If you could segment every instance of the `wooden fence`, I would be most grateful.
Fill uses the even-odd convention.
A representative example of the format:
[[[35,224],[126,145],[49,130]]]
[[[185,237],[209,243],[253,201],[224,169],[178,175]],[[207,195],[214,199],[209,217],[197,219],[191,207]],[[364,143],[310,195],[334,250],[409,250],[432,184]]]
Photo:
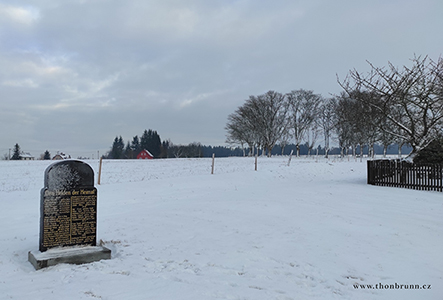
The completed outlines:
[[[367,184],[382,186],[399,187],[420,190],[430,190],[443,192],[443,165],[414,164],[410,162],[398,160],[367,160]]]

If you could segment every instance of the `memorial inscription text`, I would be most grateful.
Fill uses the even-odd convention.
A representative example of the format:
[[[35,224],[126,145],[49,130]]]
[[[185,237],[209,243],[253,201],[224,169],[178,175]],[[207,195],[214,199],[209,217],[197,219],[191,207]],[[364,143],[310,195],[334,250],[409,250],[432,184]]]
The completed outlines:
[[[97,189],[93,188],[82,188],[71,190],[45,190],[43,193],[44,200],[42,209],[43,209],[42,247],[41,251],[51,248],[60,246],[83,245],[95,245],[96,241],[97,194]]]

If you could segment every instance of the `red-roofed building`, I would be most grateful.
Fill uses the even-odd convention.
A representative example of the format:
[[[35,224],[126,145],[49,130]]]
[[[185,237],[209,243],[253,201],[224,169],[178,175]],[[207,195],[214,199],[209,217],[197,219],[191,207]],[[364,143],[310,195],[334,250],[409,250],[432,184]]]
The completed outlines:
[[[152,154],[148,151],[145,149],[143,150],[137,155],[137,159],[152,159],[154,158]]]

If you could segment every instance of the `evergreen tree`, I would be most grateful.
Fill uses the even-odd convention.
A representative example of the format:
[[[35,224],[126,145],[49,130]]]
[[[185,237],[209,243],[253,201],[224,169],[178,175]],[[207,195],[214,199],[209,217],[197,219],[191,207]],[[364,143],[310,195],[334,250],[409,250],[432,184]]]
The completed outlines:
[[[149,135],[147,130],[145,129],[142,136],[141,135],[140,142],[140,148],[141,150],[145,149],[148,150],[147,147],[148,149],[149,139]]]
[[[440,136],[435,139],[426,147],[420,151],[418,153],[413,159],[414,163],[440,164],[443,164],[443,136]]]
[[[19,160],[21,159],[21,155],[20,146],[16,143],[13,150],[13,157],[12,155],[11,160]]]
[[[44,155],[43,159],[46,160],[50,160],[51,158],[51,157],[50,153],[47,149],[44,154]]]
[[[121,136],[119,137],[116,136],[113,143],[109,156],[109,158],[114,159],[120,159],[124,158],[124,148],[125,146],[123,140]]]
[[[158,158],[161,154],[161,151],[162,145],[160,137],[157,132],[158,131],[152,131],[150,143],[150,151],[153,156]]]
[[[149,151],[154,157],[155,158],[159,158],[161,155],[162,149],[162,145],[160,137],[157,132],[150,129],[149,130],[145,130],[140,140],[140,143],[141,149],[145,149]]]
[[[132,149],[131,149],[129,141],[128,141],[126,145],[126,148],[125,146],[123,153],[124,151],[124,158],[128,159],[132,159],[133,158],[132,155],[133,157]]]
[[[140,153],[141,149],[139,137],[137,135],[135,136],[134,136],[132,141],[131,144],[131,149],[133,152],[134,156],[138,155]]]

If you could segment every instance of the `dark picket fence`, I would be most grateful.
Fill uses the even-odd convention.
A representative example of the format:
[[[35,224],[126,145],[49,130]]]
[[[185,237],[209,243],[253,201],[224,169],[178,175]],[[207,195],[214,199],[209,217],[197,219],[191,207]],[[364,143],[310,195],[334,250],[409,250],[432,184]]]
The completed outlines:
[[[415,164],[407,161],[395,160],[367,160],[367,183],[372,185],[396,187],[406,188],[420,190],[427,190],[443,192],[443,165]]]

